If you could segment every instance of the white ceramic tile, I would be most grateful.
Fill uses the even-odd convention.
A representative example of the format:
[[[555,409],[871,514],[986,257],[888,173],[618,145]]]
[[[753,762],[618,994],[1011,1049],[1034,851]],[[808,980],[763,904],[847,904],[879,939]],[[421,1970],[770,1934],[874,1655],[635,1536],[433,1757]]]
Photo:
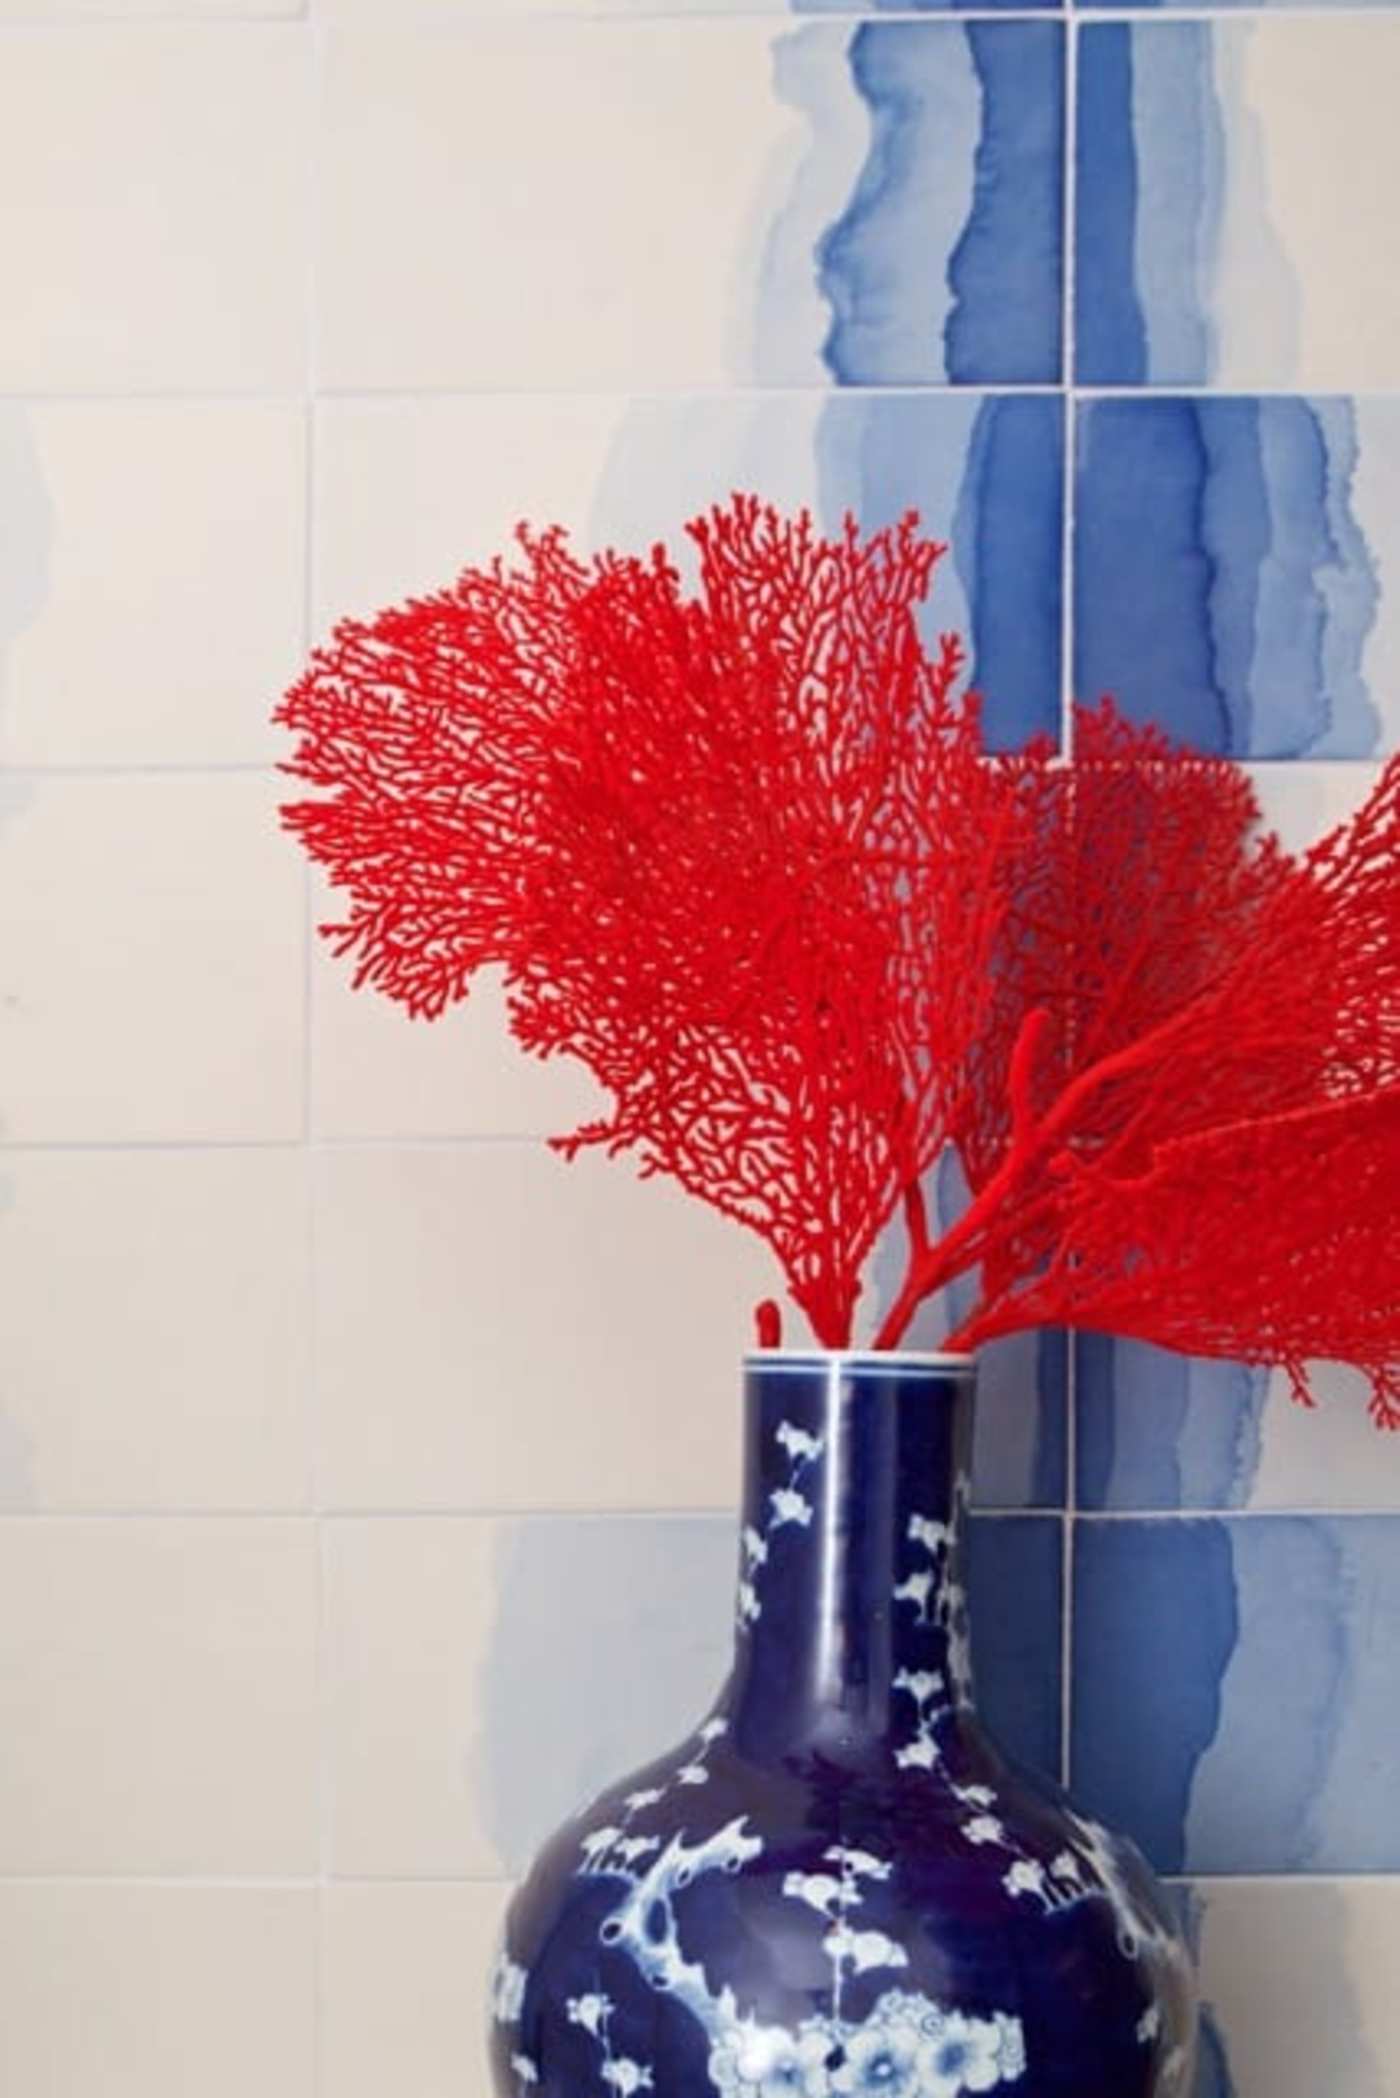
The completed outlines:
[[[1359,809],[1379,779],[1381,767],[1371,762],[1310,763],[1302,761],[1252,765],[1248,769],[1254,782],[1264,824],[1277,832],[1282,844],[1291,853],[1302,854],[1327,831],[1348,821]]]
[[[296,848],[278,829],[272,784],[256,776],[61,779],[52,775],[31,785],[0,829],[0,1136],[11,1141],[242,1140],[297,1136],[302,1127],[303,875]]]
[[[308,1488],[307,1376],[309,1292],[305,1156],[290,1150],[15,1152],[3,1165],[8,1197],[0,1207],[0,1450],[0,1509],[286,1508],[304,1503]]]
[[[468,999],[430,1026],[411,1020],[401,1007],[374,991],[353,989],[350,970],[319,940],[312,974],[312,1123],[317,1135],[335,1137],[423,1137],[472,1134],[546,1136],[567,1132],[598,1111],[605,1098],[579,1063],[559,1057],[544,1063],[523,1054],[509,1033],[503,993],[493,976],[479,978]],[[333,901],[322,912],[335,916]]]
[[[378,1147],[325,1154],[318,1166],[319,1349],[326,1487],[331,1504],[350,1508],[731,1507],[735,1493],[739,1354],[750,1343],[752,1305],[778,1282],[762,1244],[659,1179],[641,1183],[628,1163],[587,1156],[570,1165],[538,1144],[495,1143],[446,1149]]]
[[[473,1765],[474,1745],[482,1723],[481,1678],[491,1637],[500,1536],[495,1520],[411,1519],[332,1522],[326,1536],[326,1665],[331,1821],[330,1863],[337,1876],[489,1877],[504,1870],[478,1804]]]
[[[307,0],[0,0],[0,23],[21,23],[31,26],[63,23],[144,22],[152,19],[200,21],[252,21],[303,16],[307,11]]]
[[[463,2098],[488,2091],[485,1998],[508,1890],[500,1885],[333,1886],[325,1894],[323,1970],[324,2006],[323,2098],[384,2098],[390,2091],[411,2098]]]
[[[564,524],[573,534],[585,534],[626,404],[609,395],[323,400],[317,409],[315,525],[316,627],[321,632],[342,615],[365,616],[405,596],[441,587],[463,567],[509,551],[519,521]]]
[[[1394,1984],[1394,1954],[1400,1938],[1400,1881],[1221,1881],[1202,1882],[1201,1982],[1228,2053],[1230,2098],[1393,2098],[1396,2060],[1400,2057],[1400,2002]]]
[[[315,1710],[316,1567],[311,1525],[272,1519],[11,1519],[0,1521],[0,1874],[298,1875],[316,1868]]]
[[[303,633],[305,437],[302,410],[282,403],[157,402],[12,405],[0,414],[0,518],[40,573],[33,600],[0,636],[0,756],[16,765],[212,764],[263,761],[275,750],[270,711],[298,664]]]
[[[562,523],[585,551],[607,544],[643,550],[664,537],[685,574],[689,560],[684,521],[739,489],[757,488],[778,505],[810,508],[833,527],[848,503],[884,523],[927,494],[928,478],[943,466],[945,507],[953,504],[979,396],[943,396],[883,397],[887,408],[925,411],[918,482],[896,478],[866,436],[874,412],[861,398],[806,392],[650,396],[556,394],[334,399],[320,403],[317,422],[316,625],[322,631],[338,616],[365,614],[448,581],[465,565],[510,552],[517,523]],[[940,616],[956,623],[955,580],[944,564]]]
[[[0,280],[5,284],[6,322],[0,334],[0,388],[19,391],[297,388],[304,380],[308,273],[304,178],[310,45],[294,25],[126,24],[37,30],[7,39],[0,76]]]
[[[5,2015],[0,2021],[0,2088],[18,2098],[209,2098],[307,2098],[314,2071],[315,1890],[88,1885],[0,1885],[0,1965],[5,1975]]]
[[[592,389],[723,385],[737,379],[819,384],[830,313],[817,288],[811,244],[845,207],[868,147],[869,119],[845,69],[842,25],[807,24],[802,84],[787,95],[774,83],[774,30],[760,21],[580,23],[543,19],[430,31],[347,29],[331,36],[325,102],[325,170],[319,242],[322,377],[333,389]],[[800,103],[821,108],[820,155],[808,151],[812,121]]]
[[[733,1519],[719,1516],[343,1519],[331,1523],[327,1539],[328,1682],[332,1867],[340,1876],[512,1876],[521,1872],[545,1837],[608,1783],[687,1737],[724,1679],[731,1653],[735,1540]],[[557,1602],[568,1594],[569,1639],[560,1651]]]

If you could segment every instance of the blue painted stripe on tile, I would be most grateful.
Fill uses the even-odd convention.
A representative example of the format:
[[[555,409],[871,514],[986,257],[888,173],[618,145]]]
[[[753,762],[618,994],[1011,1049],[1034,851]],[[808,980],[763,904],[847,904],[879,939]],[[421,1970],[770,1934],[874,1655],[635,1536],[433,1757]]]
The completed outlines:
[[[1047,24],[969,26],[966,33],[982,95],[982,125],[976,160],[973,204],[967,225],[949,263],[949,280],[956,299],[945,330],[947,373],[954,382],[981,384],[1051,382],[1062,377],[1064,37],[1059,26]]]
[[[850,203],[817,244],[817,272],[834,317],[822,354],[837,383],[866,385],[1055,383],[1062,375],[1064,30],[1055,23],[940,25],[904,23],[863,24],[850,41],[850,66],[856,90],[871,112],[871,143]],[[968,183],[967,154],[972,153],[972,195],[965,222],[944,248],[931,212]]]
[[[1079,418],[1075,544],[1076,686],[1086,696],[1111,690],[1132,718],[1153,720],[1196,750],[1239,756],[1292,759],[1325,748],[1333,755],[1366,756],[1378,746],[1379,722],[1360,667],[1380,601],[1375,561],[1352,504],[1359,445],[1354,404],[1291,398],[1166,398],[1087,402]]]
[[[1187,1862],[1187,1821],[1199,1762],[1214,1740],[1220,1720],[1222,1683],[1240,1635],[1231,1534],[1223,1522],[1182,1519],[1143,1524],[1078,1522],[1075,1537],[1071,1789],[1078,1803],[1134,1838],[1159,1870],[1180,1872]]]
[[[1135,1835],[1160,1867],[1211,1874],[1341,1873],[1400,1869],[1400,1733],[1400,1517],[1259,1517],[1226,1521],[1082,1519],[1076,1526],[1074,1653],[1073,1788],[1087,1806]]]
[[[1133,33],[1127,25],[1098,25],[1080,35],[1076,89],[1077,131],[1075,330],[1074,365],[1079,384],[1143,384],[1147,377],[1147,334],[1134,276],[1134,249],[1138,184],[1132,116],[1133,86]]]
[[[823,409],[816,438],[823,523],[833,531],[851,510],[868,525],[891,522],[913,507],[929,535],[951,540],[951,551],[920,614],[921,631],[931,651],[943,630],[960,622],[950,606],[949,575],[960,583],[972,677],[984,695],[987,739],[996,750],[1018,750],[1036,734],[1057,738],[1060,725],[1063,565],[1064,410],[1062,400],[1048,396],[995,397],[977,401],[965,394],[892,392],[863,399],[838,394]]]
[[[1081,1334],[1075,1340],[1076,1502],[1090,1510],[1224,1509],[1248,1505],[1261,1454],[1261,1422],[1269,1384],[1267,1371],[1247,1365],[1195,1358],[1102,1334]]]
[[[1062,1718],[1061,1617],[1063,1605],[1063,1546],[1061,1521],[1049,1516],[975,1518],[969,1523],[967,1573],[979,1712],[1000,1747],[1020,1762],[1058,1782],[1060,1774]]]
[[[992,399],[982,403],[974,426],[952,531],[953,556],[963,578],[972,614],[971,676],[984,698],[984,724],[989,744],[997,750],[1018,750],[1037,734],[1059,739],[1061,700],[1058,670],[1062,646],[1064,410],[1061,399],[1046,396]]]

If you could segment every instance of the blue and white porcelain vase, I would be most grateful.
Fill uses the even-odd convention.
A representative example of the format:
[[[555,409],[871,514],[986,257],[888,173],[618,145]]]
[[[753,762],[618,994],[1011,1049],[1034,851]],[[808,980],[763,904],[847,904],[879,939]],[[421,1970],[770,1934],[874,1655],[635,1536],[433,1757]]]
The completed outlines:
[[[512,1903],[493,1987],[495,2084],[505,2098],[949,2098],[1004,2090],[1008,2098],[1185,2098],[1194,2071],[1195,2005],[1190,1959],[1166,1901],[1133,1847],[1075,1811],[1057,1788],[1010,1765],[975,1719],[961,1560],[975,1372],[968,1359],[939,1355],[770,1352],[747,1360],[746,1475],[734,1669],[719,1700],[688,1742],[607,1791],[548,1844]]]

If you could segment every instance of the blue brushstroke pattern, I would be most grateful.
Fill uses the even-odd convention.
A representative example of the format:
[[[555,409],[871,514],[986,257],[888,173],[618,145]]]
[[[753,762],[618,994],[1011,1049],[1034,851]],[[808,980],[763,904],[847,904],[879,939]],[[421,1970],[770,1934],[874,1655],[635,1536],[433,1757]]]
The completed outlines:
[[[1052,1517],[1015,1517],[973,1519],[968,1530],[967,1575],[979,1712],[998,1743],[1021,1762],[1058,1782],[1061,1774],[1063,1553],[1062,1524]]]
[[[984,14],[1006,11],[1018,13],[1059,11],[1060,0],[864,0],[862,11],[878,15],[883,13],[944,15],[968,12]],[[854,11],[850,0],[790,0],[792,11],[798,14],[834,14],[848,16]],[[1142,0],[1142,4],[1160,4],[1160,0]]]
[[[1059,738],[1061,705],[1059,670],[1062,643],[1064,419],[1062,400],[1043,395],[985,401],[975,424],[953,527],[953,550],[972,612],[971,676],[984,698],[984,727],[990,746],[1003,751],[1019,749],[1036,734]]]
[[[1269,1383],[1267,1371],[1248,1365],[1193,1359],[1143,1344],[1096,1333],[1076,1337],[1076,1490],[1078,1506],[1089,1509],[1223,1509],[1249,1504],[1261,1451],[1261,1421]]]
[[[835,317],[822,354],[837,383],[871,385],[953,382],[960,384],[1055,383],[1061,376],[1064,34],[1059,24],[1019,23],[940,28],[911,23],[862,25],[850,42],[850,64],[855,87],[871,112],[871,145],[848,207],[817,245],[818,275]],[[926,203],[964,173],[948,166],[947,124],[940,116],[953,76],[946,37],[959,36],[981,106],[969,218],[947,258],[929,252]],[[946,301],[927,273],[941,264],[953,302],[938,339],[938,318]]]
[[[1089,1517],[1075,1523],[1071,1789],[1082,1806],[1133,1837],[1159,1871],[1180,1872],[1187,1861],[1187,1822],[1198,1765],[1215,1738],[1221,1712],[1221,1687],[1240,1635],[1231,1532],[1225,1522],[1196,1520],[1110,1521]],[[1239,1783],[1252,1783],[1257,1773],[1241,1768]]]
[[[1135,281],[1134,260],[1138,189],[1137,151],[1133,133],[1133,48],[1131,28],[1125,25],[1097,25],[1080,33],[1077,76],[1075,319],[1074,367],[1079,384],[1141,385],[1147,378],[1147,332]]]
[[[851,510],[868,530],[915,508],[930,535],[951,541],[951,556],[966,604],[971,677],[984,696],[984,725],[991,748],[1015,751],[1036,735],[1058,738],[1060,722],[1064,437],[1063,403],[1051,395],[991,398],[974,405],[964,396],[892,393],[861,400],[837,395],[823,410],[817,436],[822,522],[834,530]],[[947,592],[936,570],[934,588],[919,617],[925,645],[935,650],[939,633],[950,624]]]
[[[1134,252],[1135,281],[1144,324],[1149,382],[1179,385],[1205,384],[1215,375],[1217,331],[1203,301],[1203,287],[1210,279],[1223,205],[1225,119],[1214,78],[1214,29],[1209,23],[1175,22],[1165,31],[1150,30],[1150,61],[1134,64],[1132,118],[1138,155]],[[1134,37],[1134,59],[1144,61],[1143,43]],[[1087,140],[1087,160],[1093,161],[1097,141]]]
[[[1350,505],[1357,444],[1354,405],[1294,398],[1168,398],[1087,403],[1079,422],[1075,546],[1076,687],[1086,697],[1110,690],[1131,717],[1155,721],[1192,749],[1241,757],[1367,756],[1376,749],[1380,723],[1361,676],[1362,657],[1380,599],[1374,560]]]
[[[1063,371],[1064,33],[1057,25],[1023,24],[1015,26],[972,26],[966,31],[983,98],[983,122],[976,163],[973,205],[967,227],[949,262],[949,283],[956,299],[945,329],[945,360],[949,379],[957,383],[1028,383],[1057,381]]]

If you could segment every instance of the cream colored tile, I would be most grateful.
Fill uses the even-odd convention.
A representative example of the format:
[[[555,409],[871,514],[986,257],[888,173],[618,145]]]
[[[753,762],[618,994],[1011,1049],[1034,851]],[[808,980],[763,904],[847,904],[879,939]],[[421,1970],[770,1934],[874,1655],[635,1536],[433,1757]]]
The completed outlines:
[[[412,1021],[401,1008],[374,991],[353,989],[351,973],[323,941],[318,943],[312,975],[313,1117],[316,1134],[331,1137],[418,1137],[472,1135],[547,1136],[567,1132],[598,1112],[606,1099],[584,1068],[572,1059],[556,1058],[544,1063],[526,1056],[510,1035],[503,991],[491,975],[479,978],[467,1000],[429,1027]]]
[[[752,1307],[778,1280],[760,1242],[660,1180],[641,1183],[628,1163],[587,1156],[570,1166],[538,1144],[492,1143],[447,1149],[382,1147],[326,1154],[318,1166],[319,1345],[327,1492],[333,1505],[355,1508],[730,1507],[736,1474],[739,1354],[750,1343]]]
[[[315,529],[318,631],[345,615],[365,616],[398,599],[440,587],[465,566],[509,550],[519,521],[561,523],[576,535],[585,535],[629,403],[612,396],[561,395],[322,401],[317,408]]]
[[[203,2098],[307,2098],[314,2071],[315,1890],[88,1885],[0,1885],[0,1963],[5,1975],[5,2015],[0,2020],[0,2088],[17,2098]]]
[[[168,24],[55,27],[7,40],[0,77],[0,280],[5,284],[6,320],[0,335],[0,388],[18,391],[296,388],[304,381],[308,276],[305,198],[310,46],[296,26]]]
[[[1394,1985],[1394,1950],[1400,1939],[1400,1880],[1280,1880],[1202,1881],[1201,1987],[1228,2052],[1230,2098],[1318,2098],[1322,2092],[1352,2098],[1394,2098],[1396,2061],[1400,2056],[1400,2005]]]
[[[326,1537],[331,1860],[337,1874],[370,1877],[492,1877],[520,1874],[544,1839],[607,1784],[685,1739],[711,1703],[731,1660],[735,1535],[729,1516],[339,1519]],[[561,1641],[559,1610],[567,1596],[568,1637]]]
[[[304,2098],[311,2088],[315,1997],[315,1889],[170,1887],[166,1886],[0,1886],[0,1966],[5,1966],[4,2018],[0,2018],[0,2087],[20,2098],[223,2098]]]
[[[0,1508],[284,1508],[304,1502],[308,1489],[308,1373],[307,1168],[300,1152],[249,1150],[14,1153],[3,1166],[9,1197],[0,1210],[0,1464]]]
[[[32,785],[0,831],[0,1135],[12,1141],[241,1140],[298,1136],[302,1127],[303,877],[295,846],[278,831],[273,786],[259,777],[49,778]]]
[[[774,89],[773,29],[763,22],[537,21],[420,28],[348,28],[331,34],[325,100],[325,172],[317,267],[323,291],[322,375],[331,388],[405,390],[422,387],[511,390],[705,387],[752,379],[823,383],[820,345],[830,325],[808,250],[799,261],[773,228],[810,140],[807,118]],[[816,220],[835,214],[864,154],[869,124],[846,74],[840,33],[831,42],[829,104],[840,113],[830,198],[809,196],[828,177],[826,161],[803,190]]]
[[[22,22],[32,26],[37,24],[118,21],[136,23],[152,19],[202,21],[295,18],[307,13],[307,0],[0,0],[0,22]]]
[[[278,745],[269,718],[276,699],[297,669],[302,646],[305,554],[305,429],[301,409],[276,403],[134,402],[31,405],[5,411],[24,425],[0,451],[0,511],[42,564],[41,586],[5,657],[0,695],[0,756],[15,765],[212,764],[268,760]]]
[[[501,1885],[447,1885],[435,1886],[335,1886],[326,1891],[324,1910],[324,2098],[384,2098],[388,2092],[407,2098],[483,2098],[490,2087],[485,2043],[487,1982],[509,1890]]]
[[[316,1857],[316,1565],[311,1525],[289,1520],[58,1520],[15,1517],[0,1523],[0,1873],[297,1875],[314,1870]]]

